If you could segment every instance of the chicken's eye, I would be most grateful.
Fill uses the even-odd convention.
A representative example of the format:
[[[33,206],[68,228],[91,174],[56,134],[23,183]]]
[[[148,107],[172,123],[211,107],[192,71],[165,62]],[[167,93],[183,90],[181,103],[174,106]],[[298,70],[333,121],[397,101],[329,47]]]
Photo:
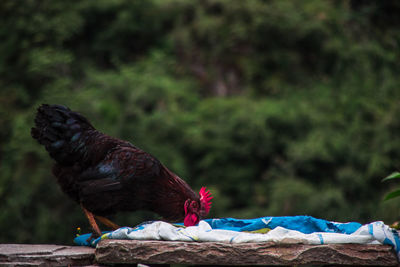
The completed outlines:
[[[198,203],[196,202],[192,202],[191,206],[194,208],[198,208]]]

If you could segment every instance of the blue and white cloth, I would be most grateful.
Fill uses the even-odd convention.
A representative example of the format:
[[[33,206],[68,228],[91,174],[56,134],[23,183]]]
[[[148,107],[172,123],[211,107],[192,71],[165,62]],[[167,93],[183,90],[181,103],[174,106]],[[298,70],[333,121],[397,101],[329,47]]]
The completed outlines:
[[[289,216],[287,217],[264,217],[253,219],[236,219],[232,218],[212,219],[202,220],[197,226],[185,227],[179,224],[172,224],[161,221],[146,222],[134,228],[124,227],[114,231],[105,233],[98,239],[92,240],[90,244],[86,241],[91,234],[80,235],[74,240],[77,245],[88,245],[95,246],[101,239],[118,239],[151,240],[183,241],[241,243],[260,242],[274,242],[278,244],[286,243],[319,244],[337,244],[341,243],[374,244],[383,244],[393,246],[400,260],[400,239],[397,231],[379,221],[363,225],[355,222],[343,223],[328,221],[308,216]]]

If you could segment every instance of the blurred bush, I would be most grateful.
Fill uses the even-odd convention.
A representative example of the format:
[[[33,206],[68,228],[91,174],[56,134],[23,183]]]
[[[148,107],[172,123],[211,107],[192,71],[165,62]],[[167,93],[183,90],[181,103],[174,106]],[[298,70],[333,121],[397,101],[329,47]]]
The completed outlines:
[[[399,3],[395,1],[229,1],[225,0],[189,1],[173,0],[133,1],[25,1],[5,0],[0,3],[0,152],[0,242],[33,242],[70,243],[78,226],[89,232],[87,223],[78,206],[62,194],[51,174],[52,162],[45,150],[30,137],[36,107],[42,103],[56,103],[66,105],[88,117],[98,129],[108,134],[128,140],[154,155],[196,188],[207,185],[215,195],[211,216],[254,217],[305,214],[338,221],[361,221],[384,220],[390,223],[399,219],[399,203],[395,199],[382,203],[382,197],[392,189],[380,179],[400,167],[400,142],[398,136],[400,129],[399,51],[400,35]],[[157,216],[146,212],[118,215],[117,222],[131,226]]]

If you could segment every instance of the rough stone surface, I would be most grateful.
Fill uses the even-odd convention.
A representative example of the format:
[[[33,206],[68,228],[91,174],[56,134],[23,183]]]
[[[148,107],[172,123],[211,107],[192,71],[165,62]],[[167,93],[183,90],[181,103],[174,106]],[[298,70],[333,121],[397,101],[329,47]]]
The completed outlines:
[[[232,244],[208,242],[201,243],[191,242],[147,241],[121,240],[102,240],[95,249],[86,247],[51,245],[0,244],[0,266],[104,266],[108,264],[183,264],[206,265],[327,265],[380,266],[399,266],[394,252],[390,246],[349,244],[321,245],[286,244],[260,243]]]
[[[127,240],[103,240],[98,244],[95,254],[97,262],[103,264],[123,263],[166,264],[230,265],[317,265],[390,266],[397,266],[398,262],[394,252],[390,246],[380,245],[342,244],[318,245],[290,244],[258,243],[250,243],[232,244],[208,242],[201,243],[193,242],[151,241]]]
[[[94,261],[94,253],[95,249],[87,247],[68,246],[56,245],[49,245],[45,244],[41,245],[36,244],[32,245],[28,244],[0,244],[0,266],[66,266],[70,265],[77,266],[83,266],[92,265]]]

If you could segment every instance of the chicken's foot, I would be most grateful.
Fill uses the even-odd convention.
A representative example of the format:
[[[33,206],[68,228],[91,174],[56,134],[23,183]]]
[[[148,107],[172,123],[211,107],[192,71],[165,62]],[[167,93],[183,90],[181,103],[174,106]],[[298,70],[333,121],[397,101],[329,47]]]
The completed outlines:
[[[102,235],[101,231],[95,220],[93,213],[92,213],[89,211],[81,204],[81,207],[85,214],[95,234],[99,237]]]
[[[94,215],[95,218],[102,223],[113,230],[116,230],[120,228],[120,226],[116,224],[107,218],[102,216]]]

